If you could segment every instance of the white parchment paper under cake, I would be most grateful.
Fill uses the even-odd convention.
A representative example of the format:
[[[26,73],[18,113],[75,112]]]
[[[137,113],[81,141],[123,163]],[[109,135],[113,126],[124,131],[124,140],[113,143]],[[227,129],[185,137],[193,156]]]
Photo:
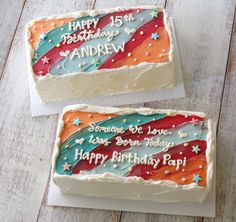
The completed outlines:
[[[185,92],[183,79],[182,72],[181,61],[178,49],[174,28],[173,22],[171,19],[171,23],[173,31],[173,41],[175,49],[176,63],[176,86],[172,88],[168,88],[156,90],[154,90],[147,92],[137,92],[133,93],[116,95],[108,96],[102,96],[87,98],[81,98],[60,102],[49,103],[45,104],[41,103],[40,99],[34,86],[34,83],[31,75],[29,75],[29,86],[30,96],[31,110],[32,116],[39,116],[60,113],[65,106],[80,103],[84,104],[88,104],[108,106],[113,106],[126,105],[138,103],[150,102],[167,99],[178,98],[185,97]]]

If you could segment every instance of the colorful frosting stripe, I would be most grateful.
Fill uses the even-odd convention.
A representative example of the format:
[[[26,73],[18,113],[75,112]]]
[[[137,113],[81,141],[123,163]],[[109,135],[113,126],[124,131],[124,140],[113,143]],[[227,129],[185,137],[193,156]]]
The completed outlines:
[[[132,55],[135,49],[140,47],[140,46],[146,39],[150,39],[151,41],[151,34],[156,32],[158,30],[157,27],[163,27],[164,25],[163,17],[163,13],[159,13],[159,14],[158,18],[155,18],[151,20],[152,21],[146,23],[142,26],[137,29],[137,31],[133,34],[131,39],[127,42],[126,43],[126,53],[119,52],[119,53],[114,54],[98,68],[101,69],[107,69],[109,68],[123,66],[121,65],[117,65],[118,63],[123,65],[122,61],[124,58],[131,57],[132,61],[138,63],[141,61],[134,61],[134,58],[138,58],[133,56]],[[159,45],[156,40],[152,40],[152,44],[153,44],[157,43]],[[159,54],[156,54],[156,56],[159,60]],[[147,43],[146,48],[148,48],[148,44]],[[141,36],[140,33],[144,33]],[[144,52],[141,54],[145,55]]]
[[[62,44],[64,40],[60,37],[68,33],[71,34],[75,34],[77,35],[84,30],[73,31],[69,31],[68,27],[68,23],[64,25],[56,28],[46,33],[46,39],[42,39],[39,43],[38,47],[35,53],[36,53],[37,57],[34,57],[32,61],[33,65],[33,69],[36,75],[45,75],[50,72],[49,71],[52,65],[54,65],[59,61],[69,55],[67,52],[71,53],[72,50],[79,47],[84,43],[84,41],[80,41],[75,43],[67,44]],[[123,11],[109,14],[105,15],[99,15],[94,17],[88,16],[84,18],[84,17],[73,20],[72,22],[77,22],[83,20],[87,20],[93,18],[99,19],[98,28],[102,29],[109,24],[111,14],[114,16],[122,16],[129,13],[133,13],[136,11],[132,10],[126,10],[128,11]],[[46,64],[42,64],[41,58],[45,56],[50,59],[50,63]],[[91,27],[91,31],[95,31],[95,29]],[[63,56],[61,52],[65,53]],[[57,66],[59,65],[58,63]]]
[[[200,140],[206,140],[206,137],[207,129],[204,129],[204,122],[199,122],[197,126],[194,126],[188,122],[181,124],[169,130],[171,133],[166,139],[166,136],[162,135],[153,136],[154,141],[159,139],[162,140],[168,139],[168,141],[174,141],[175,145],[175,146],[186,143],[190,142],[197,139]],[[88,169],[87,167],[86,169],[84,162],[83,174],[87,175],[88,174],[102,174],[106,172],[110,172],[116,174],[120,176],[124,176],[128,174],[129,169],[133,169],[131,168],[136,165],[133,163],[126,162],[119,166],[119,169],[114,169],[113,167],[114,163],[112,163],[110,159],[105,162],[106,166],[100,165],[96,165],[96,168],[90,169],[87,162],[86,161]],[[163,147],[159,146],[154,148],[154,147],[149,148],[151,147],[142,146],[142,148],[139,147],[141,146],[133,146],[129,148],[122,151],[122,153],[128,154],[129,152],[134,153],[135,153],[139,156],[152,155],[154,155],[163,151]],[[188,132],[188,136],[185,138],[180,138],[178,134],[179,131]],[[142,143],[143,141],[139,136],[138,138]],[[170,147],[171,150],[174,147]],[[188,147],[191,149],[190,145]],[[78,164],[82,163],[80,161]],[[145,136],[146,138],[149,136]]]
[[[181,115],[173,116],[175,117],[169,116],[167,117],[163,114],[158,114],[146,116],[139,114],[131,114],[124,116],[120,116],[104,121],[97,123],[98,125],[105,126],[110,126],[123,127],[126,131],[131,123],[133,125],[144,126],[146,123],[146,127],[150,124],[154,126],[158,125],[158,128],[171,128],[173,124],[177,125],[182,124],[186,122],[191,121],[192,118],[195,118],[202,122],[202,118],[195,116],[191,116],[187,117],[187,118]],[[78,148],[82,149],[86,152],[90,152],[95,150],[97,146],[90,144],[86,141],[83,145],[78,146],[75,144],[75,140],[84,137],[82,138],[88,139],[91,134],[85,127],[81,132],[77,132],[65,141],[60,147],[60,154],[57,160],[57,166],[56,168],[58,173],[63,174],[71,174],[75,165],[79,161],[75,161],[74,158],[75,149]],[[112,133],[107,134],[103,133],[98,133],[99,137],[106,139],[112,140],[118,134]],[[70,171],[63,171],[62,165],[66,161],[64,160],[65,156],[67,158],[67,162],[71,164],[71,168]],[[123,123],[123,119],[127,119],[128,123]],[[112,145],[113,144],[109,145],[109,149],[111,149]],[[122,137],[127,134],[121,134]],[[137,124],[138,119],[141,121]],[[100,148],[104,148],[104,146],[100,146]],[[155,121],[152,119],[155,118]],[[98,148],[99,150],[99,145]]]
[[[73,18],[60,18],[62,19],[56,18],[58,19],[42,20],[34,21],[33,25],[29,27],[30,37],[30,41],[31,47],[35,50],[36,50],[39,44],[41,35],[45,34],[54,29],[56,28],[54,27],[60,27],[65,24],[70,22],[71,21],[75,19]]]
[[[186,121],[186,118],[180,115],[176,118],[170,117],[166,117],[140,125],[143,129],[143,133],[141,134],[131,134],[130,131],[126,130],[125,133],[120,134],[115,136],[120,136],[124,139],[129,139],[134,140],[143,141],[144,138],[149,138],[154,136],[151,134],[147,134],[149,125],[151,128],[160,129],[164,129],[162,128],[168,129],[172,129],[172,125],[174,124],[177,126],[180,124],[184,124],[188,119],[189,118],[191,121],[191,117],[188,117]],[[109,159],[111,158],[114,151],[120,152],[122,151],[123,152],[127,150],[131,151],[132,150],[128,149],[132,147],[130,145],[126,146],[117,146],[116,143],[115,137],[110,139],[111,143],[109,146],[109,149],[104,149],[104,145],[101,145],[91,151],[96,154],[98,153],[106,155],[108,155]],[[86,171],[94,169],[97,165],[89,163],[87,160],[81,160],[83,161],[78,161],[78,162],[74,167],[73,173],[76,174],[80,173],[81,170]],[[153,148],[148,148],[151,149],[155,149]],[[97,163],[100,164],[100,161]]]
[[[133,9],[105,14],[94,16],[96,17],[89,16],[78,18],[71,21],[71,18],[54,20],[44,20],[42,26],[48,27],[46,30],[50,30],[46,33],[42,35],[35,51],[35,55],[32,61],[32,65],[35,75],[42,76],[46,75],[49,73],[53,75],[62,75],[67,73],[86,72],[90,72],[102,69],[118,68],[126,65],[131,66],[136,65],[142,62],[164,62],[169,60],[169,51],[170,43],[168,34],[164,26],[164,20],[162,12],[155,13],[152,9]],[[105,38],[92,39],[85,41],[72,42],[71,44],[68,44],[63,41],[62,35],[68,34],[72,37],[80,34],[85,30],[97,33],[98,29],[108,32],[114,30],[119,31],[119,35],[114,37],[110,42]],[[104,47],[108,43],[113,47],[112,57],[109,53],[100,56],[98,55],[81,57],[77,55],[72,56],[72,52],[75,50],[91,50],[87,47],[96,47],[99,45]],[[69,30],[68,22],[77,22],[86,21],[90,19],[99,19],[97,27],[91,27],[89,29],[75,30],[77,31]],[[40,32],[35,31],[38,26],[37,21],[30,29],[32,38],[31,43],[34,48],[38,41]],[[115,18],[121,16],[124,23],[119,27],[110,27],[112,15]],[[134,20],[127,22],[124,17],[130,15],[134,16]],[[47,21],[58,27],[51,30],[48,25]],[[134,55],[127,57],[128,53],[132,53]],[[135,30],[131,34],[130,30]]]
[[[153,167],[152,166],[137,164],[136,166],[132,167],[132,171],[125,176],[136,176],[141,177],[146,180],[150,179],[154,179],[159,174],[162,167],[166,167],[163,164],[163,155],[165,155],[164,151],[159,153],[154,155],[153,154],[153,158],[159,159],[161,160],[159,166],[158,164],[158,169],[153,169]],[[168,154],[170,154],[173,159],[181,159],[184,157],[182,156],[187,157],[188,161],[190,158],[190,160],[196,158],[196,154],[194,153],[190,147],[199,145],[197,146],[201,147],[201,153],[205,153],[206,149],[206,141],[199,140],[196,140],[188,142],[188,146],[187,148],[182,144],[176,146],[171,148],[168,152]],[[196,164],[194,171],[194,173],[199,170],[199,166],[197,165]],[[200,185],[205,186],[206,180],[205,183],[204,184],[202,180]],[[205,159],[205,155],[202,155],[202,158]],[[168,174],[172,173],[171,172],[170,170],[167,174]],[[202,159],[198,157],[198,161]],[[188,182],[192,184],[192,180]],[[188,172],[192,175],[193,172]],[[164,173],[163,177],[166,176]],[[186,173],[185,176],[187,176]]]
[[[164,27],[158,27],[154,32],[158,33],[159,37],[158,41],[154,40],[149,37],[148,37],[141,42],[138,47],[130,50],[131,52],[131,56],[124,57],[123,59],[117,59],[111,66],[111,68],[118,68],[126,65],[127,66],[134,66],[140,63],[145,62],[156,63],[161,62],[165,62],[169,61],[169,55],[170,45],[168,33]]]
[[[92,133],[88,132],[87,127],[82,130],[73,134],[73,135],[66,139],[65,142],[60,145],[60,154],[57,159],[56,166],[56,172],[60,174],[72,174],[73,168],[76,165],[77,161],[75,161],[74,156],[76,147],[77,148],[83,148],[85,152],[90,152],[96,148],[97,146],[92,144],[88,142],[88,139]],[[108,126],[123,127],[125,131],[126,130],[127,130],[130,124],[137,125],[141,125],[145,123],[147,123],[153,120],[153,118],[158,119],[162,118],[166,116],[165,114],[157,114],[145,116],[140,114],[135,113],[137,114],[132,114],[115,117],[114,118],[103,121],[97,123],[97,125],[106,127]],[[97,133],[101,138],[106,139],[110,139],[118,135],[115,133],[108,133],[110,134],[102,133]],[[71,164],[71,169],[67,171],[64,171],[62,166],[65,162],[65,157],[67,158],[67,162]],[[86,139],[83,145],[76,145],[75,140],[80,138],[84,138]],[[129,122],[125,123],[123,122],[124,117]],[[139,124],[137,124],[137,119],[141,120]],[[92,134],[96,135],[96,132]]]
[[[203,154],[198,154],[198,158],[196,159],[195,157],[188,159],[186,168],[182,167],[177,171],[171,166],[162,166],[162,167],[158,169],[158,173],[146,171],[147,172],[149,172],[148,178],[145,179],[149,180],[148,179],[159,181],[157,180],[163,180],[174,181],[179,184],[183,185],[190,184],[193,182],[193,175],[201,175],[201,181],[197,184],[201,186],[206,186],[207,181],[206,180],[206,175],[207,163],[205,153],[201,153]]]
[[[109,114],[92,113],[92,114],[88,112],[75,112],[67,111],[63,116],[64,125],[63,128],[64,128],[60,136],[61,142],[62,143],[63,143],[70,137],[75,133],[78,131],[78,126],[74,125],[73,123],[74,119],[80,118],[81,122],[79,126],[79,127],[81,130],[89,126],[90,122],[92,121],[97,123],[103,121],[107,120],[111,118],[117,117],[119,115],[113,113]]]
[[[67,73],[74,73],[77,71],[91,72],[92,71],[98,70],[100,66],[99,64],[103,64],[109,57],[109,55],[100,55],[102,56],[95,55],[94,57],[93,55],[93,60],[98,61],[98,65],[94,65],[91,61],[91,57],[86,57],[80,58],[77,56],[73,59],[69,56],[60,61],[60,64],[55,64],[50,70],[50,74],[55,75]],[[128,23],[127,23],[125,28],[132,29],[138,29],[139,27],[144,25],[150,21],[154,20],[153,19],[148,16],[149,15],[149,11],[142,11],[144,12],[139,12],[136,16],[136,17],[135,21]],[[125,43],[125,47],[127,50],[126,43],[132,40],[131,39],[132,35],[128,35],[127,33],[123,31],[124,27],[120,26],[121,27],[116,27],[116,30],[118,30],[120,34],[113,39],[113,40],[109,42],[117,49],[121,48],[122,44]],[[79,50],[81,46],[82,47],[85,48],[91,46],[102,46],[106,44],[108,39],[104,38],[99,38],[97,39],[93,39],[85,42],[78,47]],[[114,31],[114,27],[111,27],[109,23],[102,31],[106,32],[110,32]],[[127,54],[119,50],[117,53]],[[57,69],[56,65],[60,65],[61,69]],[[83,66],[79,67],[78,68],[78,64],[84,64]],[[140,20],[143,16],[143,20],[141,22]],[[159,20],[160,19],[155,19],[155,20]]]

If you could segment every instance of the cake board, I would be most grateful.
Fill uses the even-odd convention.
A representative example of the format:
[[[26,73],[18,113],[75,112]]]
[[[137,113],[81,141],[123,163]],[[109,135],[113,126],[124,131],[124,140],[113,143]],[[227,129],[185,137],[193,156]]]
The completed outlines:
[[[173,43],[175,48],[176,64],[176,87],[154,90],[146,92],[136,92],[127,94],[123,94],[108,96],[101,96],[86,98],[81,98],[65,101],[59,102],[55,102],[44,104],[41,102],[36,90],[34,86],[34,83],[31,75],[29,75],[29,87],[30,95],[31,113],[33,117],[45,115],[49,115],[53,114],[60,113],[65,106],[69,105],[82,103],[83,104],[88,104],[108,106],[113,106],[128,105],[138,103],[150,102],[167,99],[178,98],[185,97],[186,96],[183,79],[181,61],[179,53],[178,46],[175,33],[173,20],[171,18],[170,21],[171,27],[173,31]]]

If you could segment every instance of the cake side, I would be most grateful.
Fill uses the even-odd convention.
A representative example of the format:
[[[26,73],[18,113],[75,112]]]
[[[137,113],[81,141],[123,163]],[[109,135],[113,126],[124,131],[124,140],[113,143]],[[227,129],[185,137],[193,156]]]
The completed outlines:
[[[141,6],[143,7],[119,8],[104,10],[89,10],[37,19],[30,22],[27,27],[27,35],[26,39],[28,62],[28,66],[30,73],[33,77],[37,90],[43,102],[57,101],[66,99],[88,97],[98,95],[109,95],[149,90],[174,86],[175,82],[175,70],[172,39],[170,26],[166,13],[163,9],[156,6]],[[98,33],[110,33],[111,40],[101,37],[84,41],[75,40],[71,37],[76,35],[81,37],[81,30],[68,31],[69,24],[74,24],[73,21],[83,21],[89,17],[91,20],[98,19],[96,29],[91,29],[83,29],[83,31]],[[116,24],[111,27],[111,17],[120,19],[124,23],[117,28]],[[108,50],[104,51],[105,46]],[[116,37],[114,33],[118,33]]]
[[[53,157],[52,170],[52,176],[55,183],[60,189],[62,193],[69,193],[87,196],[107,197],[140,200],[149,200],[157,202],[203,202],[210,190],[212,185],[214,146],[212,142],[212,123],[204,113],[169,110],[159,110],[144,108],[139,109],[125,108],[98,107],[86,105],[67,106],[59,120],[57,134]],[[87,134],[92,128],[91,123],[96,123],[100,126],[113,127],[113,130],[118,130],[117,126],[123,126],[123,132],[109,133],[103,133]],[[141,163],[125,161],[122,163],[113,158],[114,153],[136,155],[143,158]],[[91,135],[100,137],[111,142],[107,145],[98,144],[94,147],[89,143],[86,142]],[[74,158],[76,155],[89,155],[102,156],[98,161]],[[141,127],[144,132],[139,134],[131,132],[130,125]],[[165,131],[166,135],[154,135],[150,134],[150,129],[155,130]],[[117,139],[119,136],[121,140],[129,139],[133,144],[119,144]],[[159,141],[159,144],[147,146],[148,137],[150,141]],[[73,121],[78,118],[81,122],[79,126],[73,126]],[[162,162],[169,157],[170,165]],[[150,164],[145,163],[145,158],[149,158]],[[108,157],[101,162],[103,155]],[[172,128],[173,120],[176,125]],[[85,138],[85,142],[81,141]]]

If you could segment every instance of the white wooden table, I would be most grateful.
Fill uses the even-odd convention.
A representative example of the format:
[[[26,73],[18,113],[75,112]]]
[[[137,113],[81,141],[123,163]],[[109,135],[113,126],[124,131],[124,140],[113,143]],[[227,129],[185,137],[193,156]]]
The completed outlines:
[[[236,33],[235,0],[113,0],[0,0],[0,221],[109,221],[113,222],[130,221],[166,221],[171,222],[184,221],[236,221]],[[204,111],[210,114],[217,123],[217,215],[215,219],[180,216],[174,216],[126,212],[54,207],[47,206],[47,194],[52,152],[57,120],[57,116],[31,118],[28,89],[24,39],[26,23],[33,18],[83,9],[104,8],[119,6],[131,6],[144,4],[158,4],[164,6],[174,19],[185,76],[187,97],[183,99],[177,99],[146,104],[136,104],[137,107],[141,105],[158,108],[171,108]]]

